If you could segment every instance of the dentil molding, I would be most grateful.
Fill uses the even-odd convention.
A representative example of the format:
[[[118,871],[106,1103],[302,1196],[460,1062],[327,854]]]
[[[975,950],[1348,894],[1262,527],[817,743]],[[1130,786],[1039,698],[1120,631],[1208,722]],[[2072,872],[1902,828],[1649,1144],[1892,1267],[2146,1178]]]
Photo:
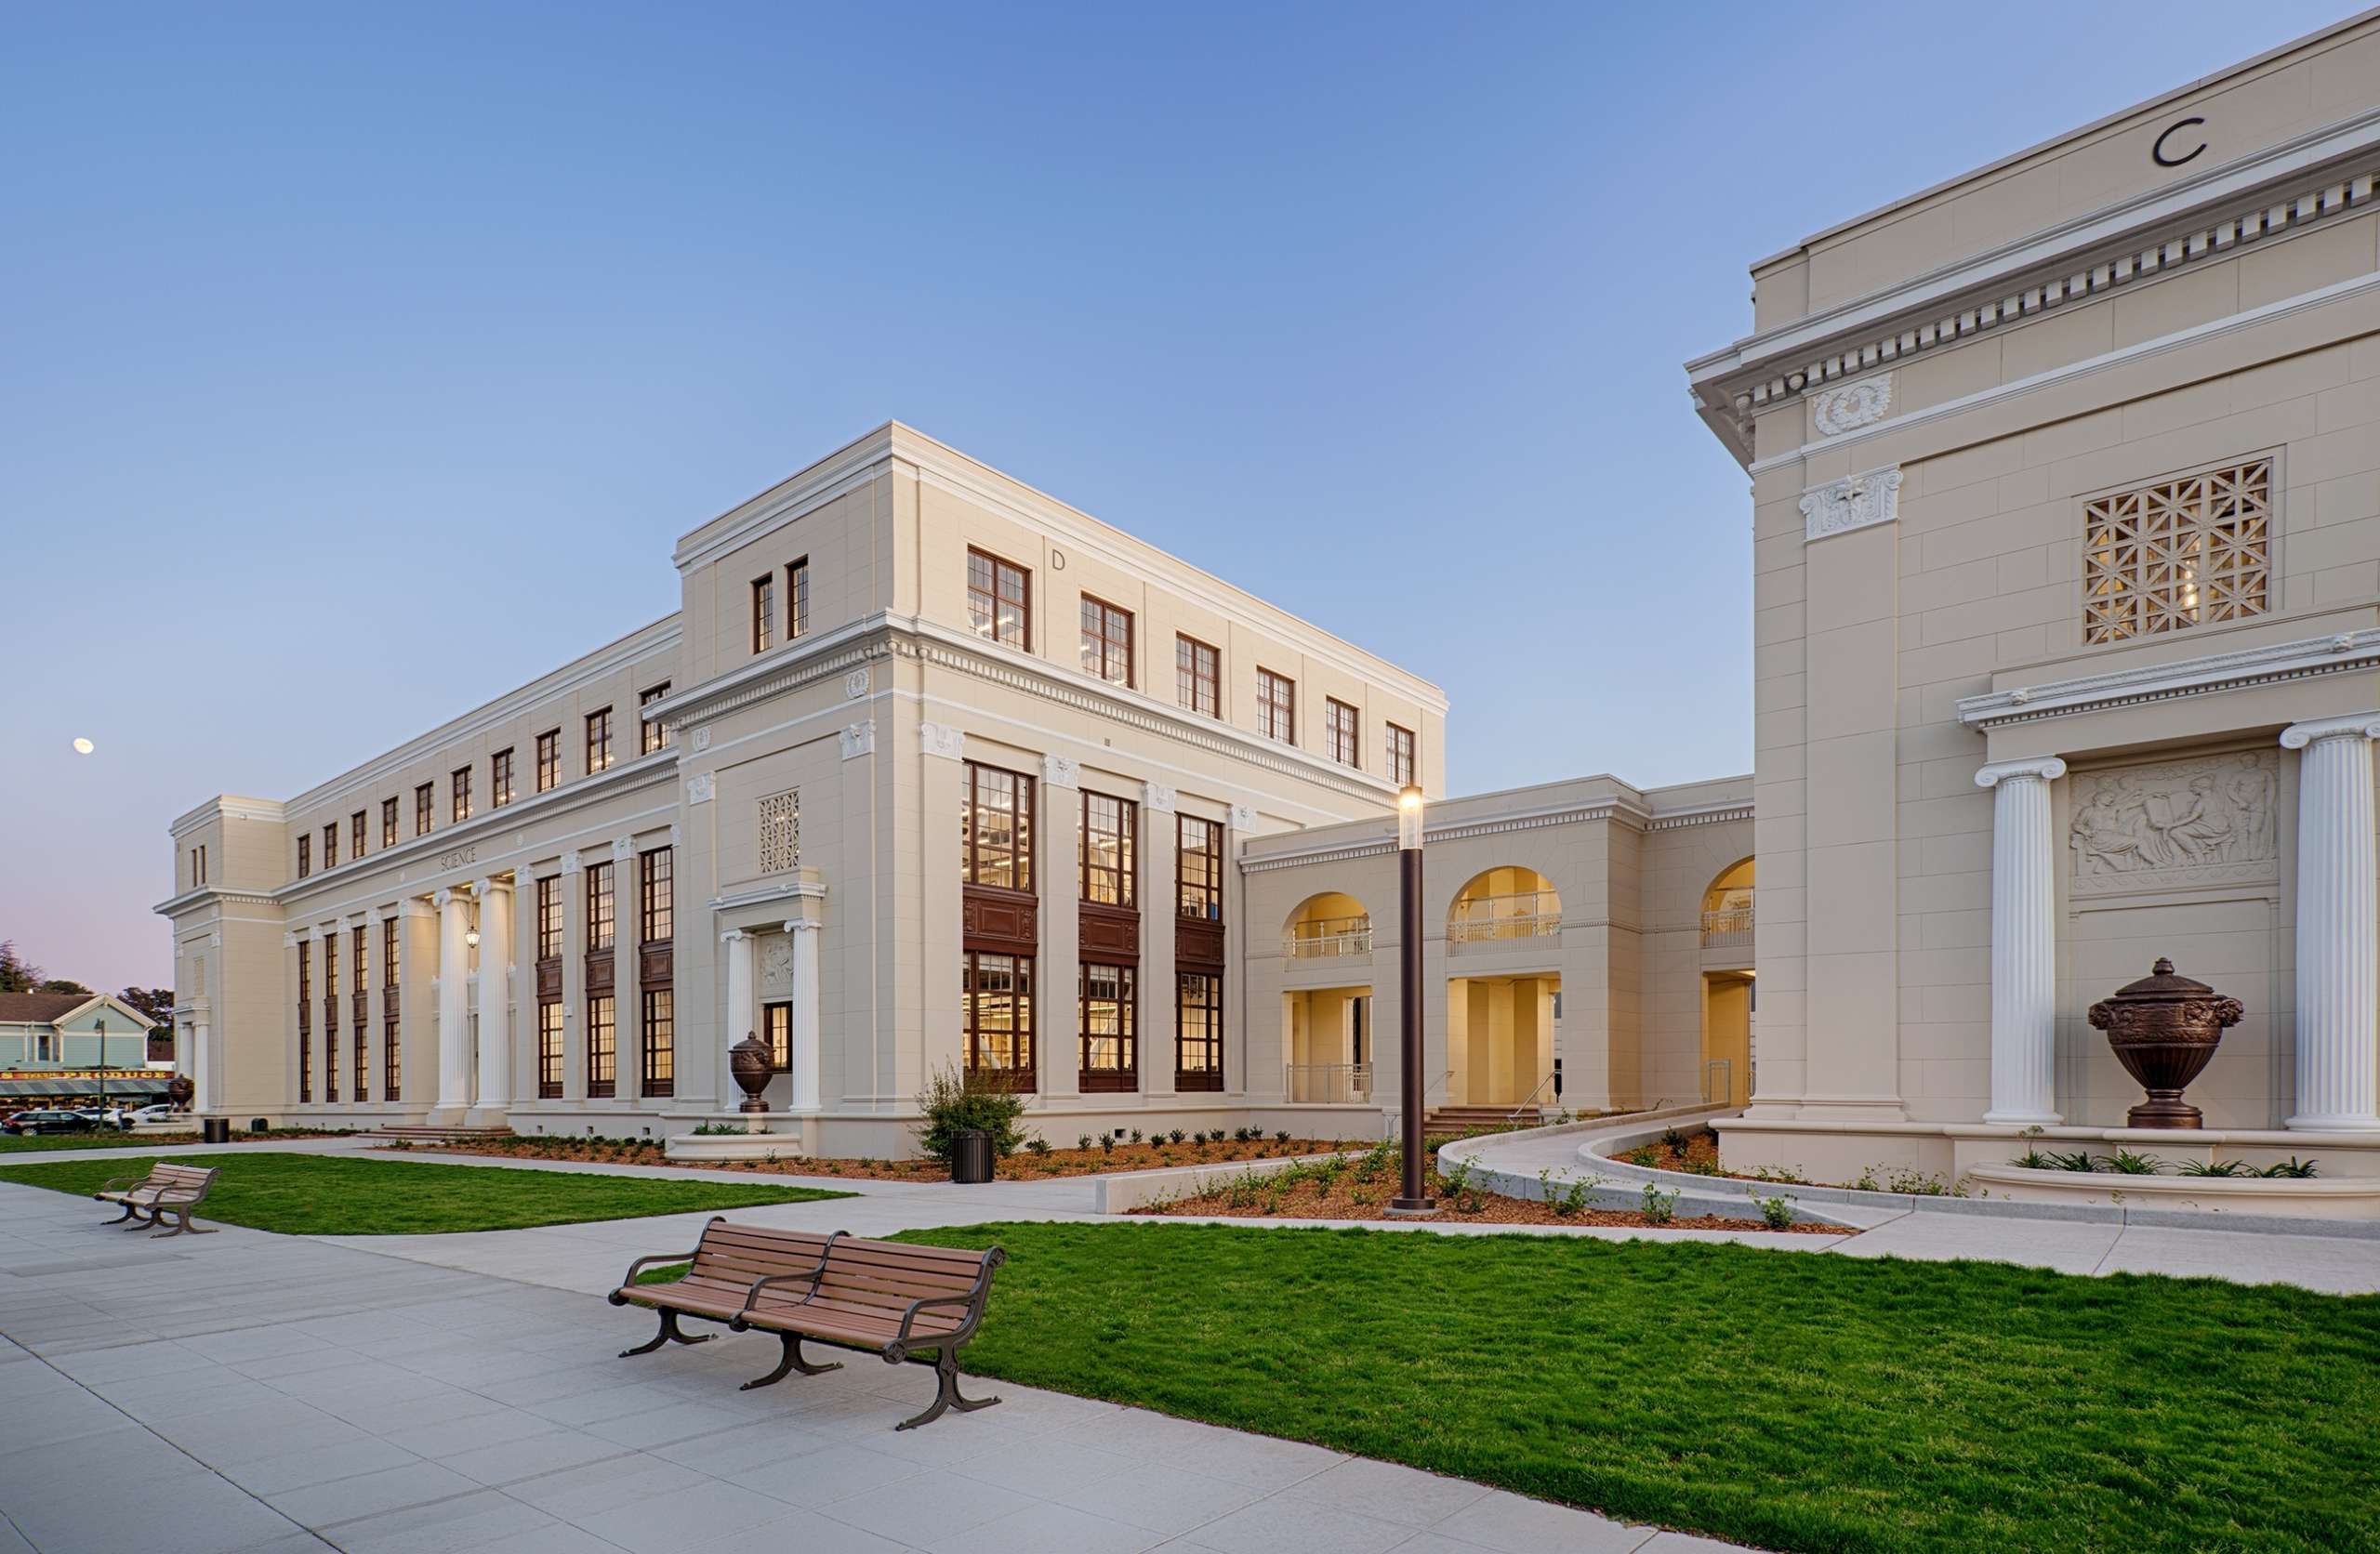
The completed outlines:
[[[1805,543],[1896,520],[1903,473],[1896,465],[1850,476],[1812,489],[1802,497],[1799,505],[1805,520]]]

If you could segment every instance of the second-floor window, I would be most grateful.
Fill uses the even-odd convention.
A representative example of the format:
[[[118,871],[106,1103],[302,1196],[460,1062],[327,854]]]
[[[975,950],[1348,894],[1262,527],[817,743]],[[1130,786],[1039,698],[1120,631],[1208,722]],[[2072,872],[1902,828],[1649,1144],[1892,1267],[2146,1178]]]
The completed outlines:
[[[1290,678],[1259,667],[1257,674],[1257,727],[1260,734],[1284,743],[1295,744],[1295,684]]]
[[[494,754],[491,759],[491,808],[502,808],[512,802],[515,797],[513,750],[509,747]]]
[[[977,634],[1007,646],[1030,651],[1030,573],[1025,569],[988,553],[970,548],[968,555],[968,604],[971,622]]]
[[[1333,698],[1326,698],[1326,730],[1330,758],[1338,763],[1353,767],[1360,767],[1360,719],[1356,707]]]
[[[666,847],[641,854],[640,942],[648,944],[670,941],[674,936],[673,850]]]
[[[365,855],[367,837],[367,815],[364,810],[351,813],[350,824],[350,852],[352,857],[360,859]]]
[[[472,813],[472,770],[467,767],[455,770],[450,775],[452,822],[459,823],[469,819]]]
[[[615,913],[613,864],[605,862],[590,865],[586,870],[587,902],[585,948],[590,953],[613,948],[615,941]]]
[[[1029,776],[970,762],[965,767],[962,823],[963,876],[965,884],[1028,891],[1033,889],[1031,818],[1034,783]]]
[[[337,866],[338,860],[338,828],[336,823],[324,825],[322,835],[323,867],[326,870]]]
[[[381,844],[384,848],[395,845],[398,839],[399,813],[399,801],[394,796],[383,800],[381,808]]]
[[[1208,717],[1220,717],[1219,650],[1189,636],[1177,635],[1177,694],[1180,706]]]
[[[297,850],[296,870],[298,878],[306,878],[311,873],[311,836],[301,834],[297,839]]]
[[[562,937],[561,879],[559,876],[538,877],[536,881],[536,923],[537,959],[551,960],[561,956]]]
[[[586,770],[589,775],[607,770],[613,763],[612,729],[612,709],[607,707],[586,717]]]
[[[786,616],[785,639],[789,642],[808,634],[808,562],[805,557],[788,564],[786,569]]]
[[[415,835],[419,836],[428,834],[432,830],[433,819],[434,784],[423,783],[415,789]]]
[[[1135,907],[1135,852],[1136,806],[1129,800],[1086,791],[1082,794],[1081,863],[1080,900],[1122,908]]]
[[[1081,598],[1081,666],[1085,672],[1117,685],[1132,685],[1133,618],[1130,612],[1086,595]]]
[[[650,754],[669,745],[670,738],[667,725],[658,719],[647,719],[642,717],[643,710],[666,697],[669,691],[669,682],[664,681],[639,693],[641,732],[640,737],[640,754]]]
[[[1386,726],[1387,774],[1389,781],[1401,787],[1417,782],[1416,741],[1413,731],[1392,723]]]
[[[538,734],[536,739],[536,791],[542,793],[558,786],[560,779],[559,728]]]
[[[207,849],[205,843],[191,849],[191,885],[193,889],[207,884]]]
[[[1177,858],[1178,910],[1180,916],[1205,921],[1222,920],[1222,824],[1193,815],[1178,815],[1177,820]]]
[[[751,584],[751,650],[754,655],[767,651],[774,644],[774,575],[773,572],[753,580]]]

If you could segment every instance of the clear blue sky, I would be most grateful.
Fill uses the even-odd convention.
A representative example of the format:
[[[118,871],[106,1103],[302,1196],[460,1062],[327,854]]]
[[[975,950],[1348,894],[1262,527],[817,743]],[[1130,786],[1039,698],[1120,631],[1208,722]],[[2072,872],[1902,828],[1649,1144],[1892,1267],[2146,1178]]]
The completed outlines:
[[[1461,793],[1606,770],[1650,785],[1749,768],[1748,481],[1689,412],[1680,362],[1748,329],[1746,265],[1810,231],[2297,35],[2344,13],[2299,1],[2109,5],[1044,7],[9,7],[0,60],[0,512],[14,696],[0,739],[0,933],[56,973],[106,987],[168,980],[169,819],[219,790],[283,798],[675,607],[674,537],[867,428],[894,415],[1434,678],[1451,695],[1449,784]]]

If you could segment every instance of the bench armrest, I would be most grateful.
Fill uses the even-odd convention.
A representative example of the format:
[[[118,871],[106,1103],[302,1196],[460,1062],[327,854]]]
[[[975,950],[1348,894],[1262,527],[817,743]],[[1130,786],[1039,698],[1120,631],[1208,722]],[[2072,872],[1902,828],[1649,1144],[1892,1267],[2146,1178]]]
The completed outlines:
[[[148,1179],[142,1176],[118,1176],[105,1180],[96,1189],[94,1192],[105,1192],[126,1187],[136,1186]]]
[[[850,1232],[839,1230],[830,1235],[816,1262],[812,1268],[802,1272],[762,1276],[750,1284],[739,1319],[752,1311],[761,1290],[772,1285],[800,1282],[809,1284],[809,1293],[802,1297],[804,1302],[814,1297],[835,1243],[848,1236]]]
[[[657,1254],[641,1257],[631,1262],[616,1287],[624,1289],[633,1284],[640,1270],[649,1265],[682,1261],[690,1262],[700,1250],[699,1246],[685,1253],[676,1254]]]
[[[894,1346],[906,1347],[911,1338],[914,1321],[922,1310],[951,1305],[972,1310],[986,1293],[980,1287],[967,1295],[937,1297],[926,1297],[911,1302],[903,1314],[900,1329],[893,1341]],[[934,1334],[932,1337],[947,1337]]]

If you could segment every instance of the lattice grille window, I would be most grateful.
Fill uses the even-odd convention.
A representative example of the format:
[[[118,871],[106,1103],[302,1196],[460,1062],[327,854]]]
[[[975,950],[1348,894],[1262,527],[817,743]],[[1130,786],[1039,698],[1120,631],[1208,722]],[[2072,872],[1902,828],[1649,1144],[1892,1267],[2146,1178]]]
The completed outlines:
[[[2084,632],[2087,644],[2109,643],[2262,614],[2269,599],[2272,460],[2258,459],[2094,499],[2086,507]]]
[[[759,802],[759,872],[768,874],[790,871],[799,865],[800,828],[798,789],[761,797]]]

